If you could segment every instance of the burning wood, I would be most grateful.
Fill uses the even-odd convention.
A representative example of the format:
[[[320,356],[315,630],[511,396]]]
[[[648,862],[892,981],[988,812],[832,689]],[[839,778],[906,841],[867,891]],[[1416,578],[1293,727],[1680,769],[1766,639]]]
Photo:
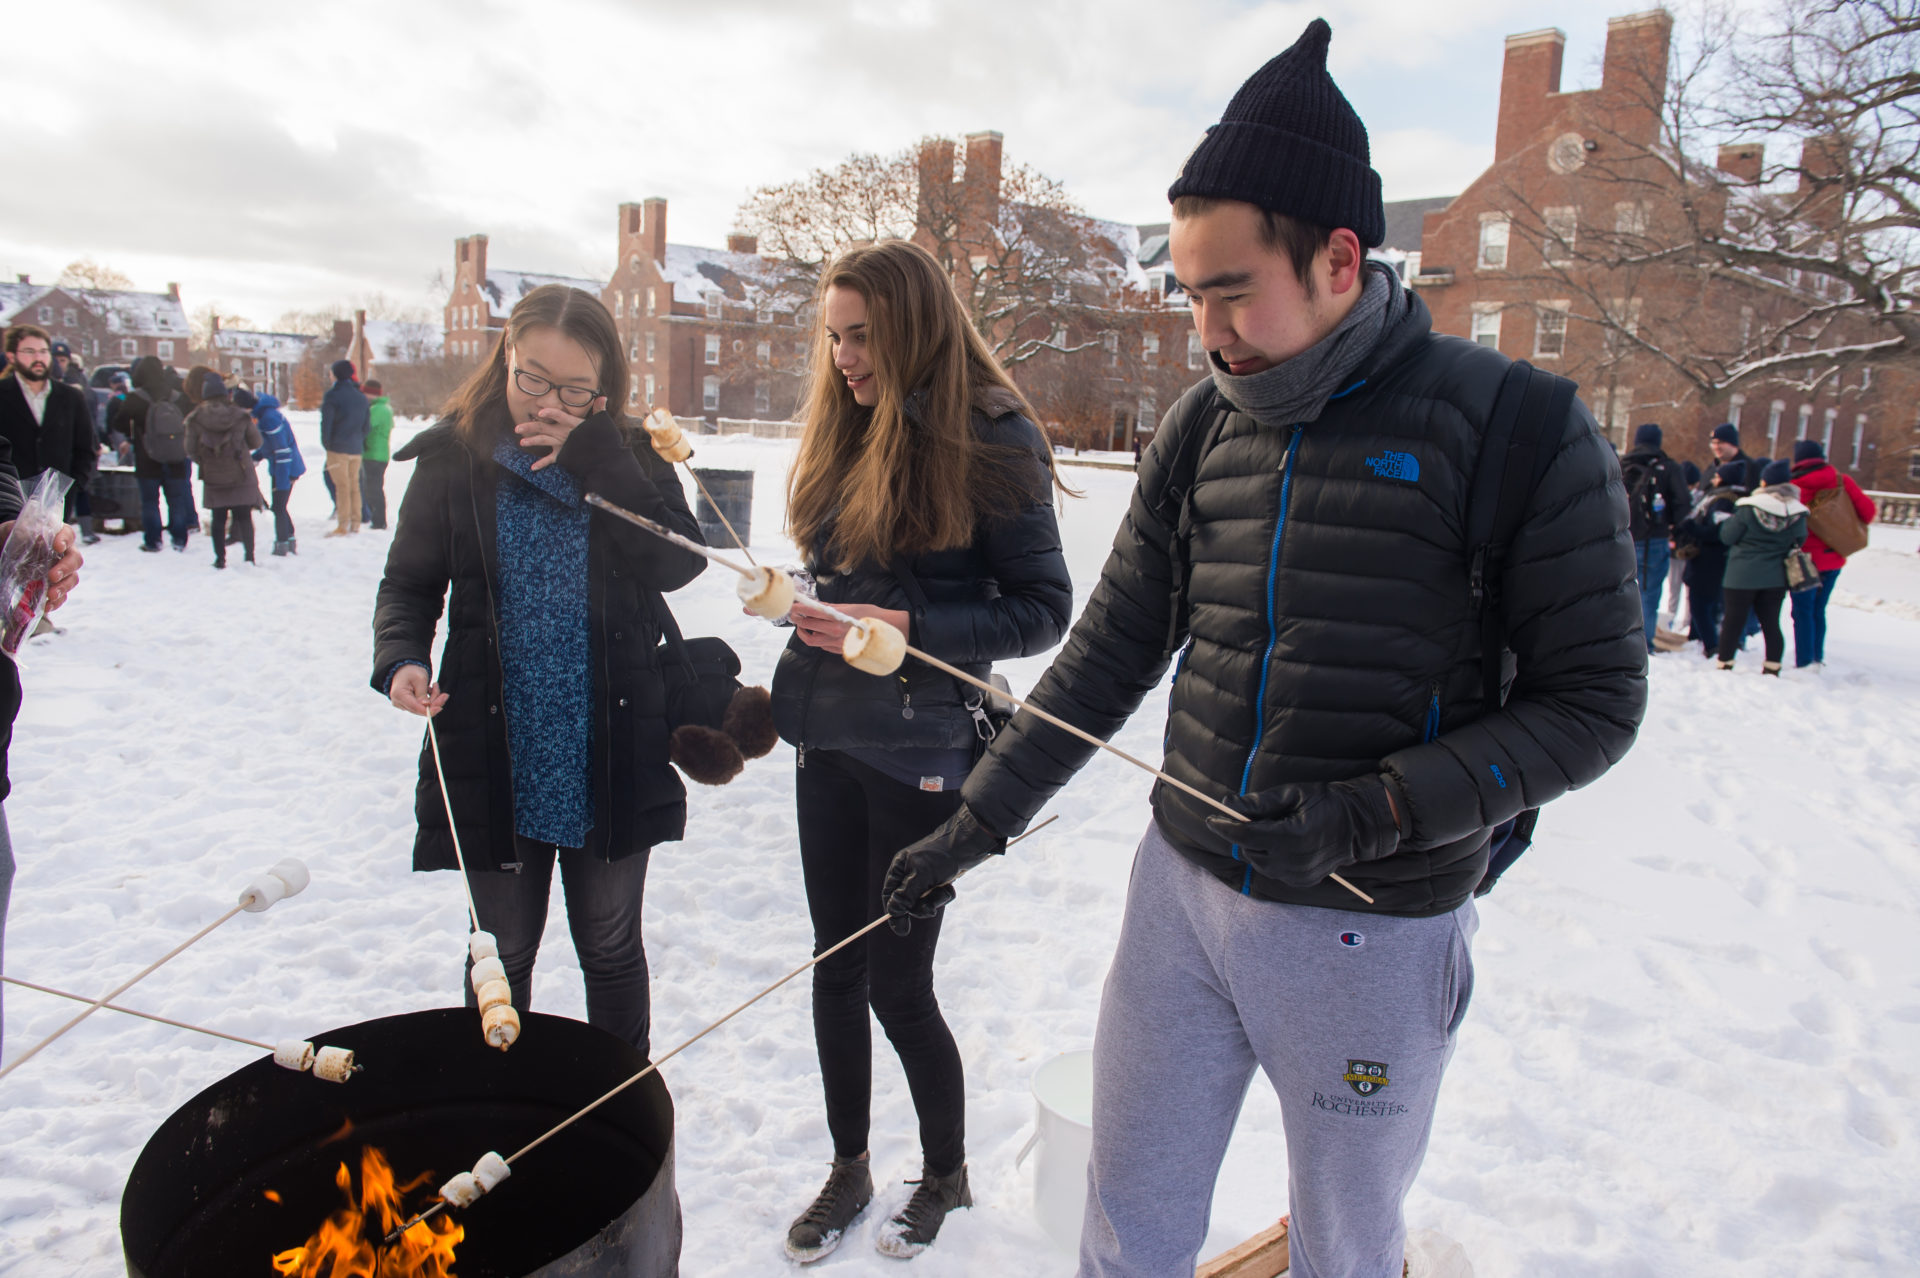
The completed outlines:
[[[340,1164],[335,1178],[346,1204],[331,1216],[305,1244],[272,1256],[274,1271],[289,1278],[454,1278],[454,1247],[464,1239],[464,1228],[446,1217],[407,1228],[390,1248],[380,1241],[409,1216],[403,1205],[406,1195],[431,1182],[432,1172],[423,1173],[405,1184],[398,1184],[389,1163],[379,1150],[368,1146],[361,1152],[359,1193],[356,1197],[347,1163]]]

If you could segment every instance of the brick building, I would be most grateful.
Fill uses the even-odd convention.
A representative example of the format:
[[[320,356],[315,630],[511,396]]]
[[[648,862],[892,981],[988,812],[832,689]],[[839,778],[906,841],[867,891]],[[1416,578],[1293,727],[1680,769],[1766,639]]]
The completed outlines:
[[[285,403],[292,403],[295,374],[317,340],[309,335],[223,328],[217,315],[212,317],[211,348],[205,355],[206,364],[221,372],[230,385],[243,385],[254,391],[271,393]]]
[[[170,365],[185,367],[192,336],[177,284],[169,284],[167,293],[159,294],[125,290],[100,290],[33,284],[26,274],[10,284],[0,284],[0,327],[29,322],[47,330],[56,341],[66,341],[84,365],[129,364],[143,355],[154,355]]]
[[[1422,237],[1406,262],[1411,281],[1430,305],[1437,330],[1464,336],[1574,378],[1613,443],[1625,450],[1637,423],[1655,420],[1665,428],[1668,453],[1706,464],[1711,426],[1733,420],[1751,456],[1785,457],[1799,438],[1821,439],[1835,465],[1868,488],[1920,489],[1914,400],[1895,391],[1914,379],[1900,370],[1857,367],[1808,389],[1785,380],[1750,382],[1732,393],[1703,391],[1656,351],[1713,354],[1746,350],[1750,335],[1820,302],[1825,281],[1756,272],[1647,265],[1649,248],[1686,241],[1684,203],[1725,223],[1740,215],[1740,200],[1766,200],[1752,189],[1761,171],[1764,143],[1735,141],[1718,148],[1718,168],[1726,180],[1682,187],[1666,154],[1658,105],[1665,101],[1672,17],[1661,9],[1610,19],[1599,88],[1561,92],[1565,34],[1549,28],[1507,37],[1493,164],[1445,207],[1426,213]],[[1834,330],[1823,345],[1848,337]]]
[[[491,351],[496,331],[505,327],[506,319],[519,299],[535,288],[547,284],[559,284],[601,294],[605,282],[567,276],[493,269],[488,262],[488,236],[477,234],[455,240],[455,270],[444,314],[444,353],[448,359],[475,362]]]

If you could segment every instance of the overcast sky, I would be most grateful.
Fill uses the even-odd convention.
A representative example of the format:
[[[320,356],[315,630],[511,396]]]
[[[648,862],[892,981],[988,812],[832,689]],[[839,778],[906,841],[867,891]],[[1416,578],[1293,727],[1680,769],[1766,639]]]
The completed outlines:
[[[611,269],[617,203],[664,195],[674,242],[720,245],[742,199],[756,185],[792,179],[858,150],[893,151],[926,134],[1000,130],[1009,156],[1060,179],[1090,213],[1123,221],[1165,220],[1165,187],[1241,81],[1319,14],[1334,25],[1330,69],[1367,124],[1388,200],[1456,193],[1490,161],[1504,35],[1554,25],[1569,34],[1564,89],[1594,85],[1607,17],[1632,7],[1586,0],[1343,0],[1317,5],[1241,0],[553,0],[394,0],[291,4],[220,0],[78,0],[45,10],[37,35],[6,50],[7,178],[0,182],[0,271],[51,281],[68,261],[89,255],[156,291],[177,280],[190,310],[210,301],[264,324],[285,313],[380,291],[402,303],[440,307],[427,282],[450,265],[454,236],[485,231],[496,267],[597,275]]]

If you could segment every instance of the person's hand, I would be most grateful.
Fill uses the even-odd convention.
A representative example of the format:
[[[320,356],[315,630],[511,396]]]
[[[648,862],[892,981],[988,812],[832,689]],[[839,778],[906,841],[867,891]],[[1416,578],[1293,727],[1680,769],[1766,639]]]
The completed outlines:
[[[882,895],[893,932],[904,936],[910,931],[912,918],[932,918],[955,897],[952,880],[992,856],[1004,853],[1008,841],[981,825],[965,805],[932,833],[897,853],[884,876]]]
[[[587,418],[605,410],[607,399],[603,396],[595,399],[582,416],[576,416],[564,407],[544,407],[535,414],[535,420],[517,425],[515,429],[523,448],[545,447],[551,450],[548,454],[535,460],[530,468],[536,471],[554,463],[568,438]]]
[[[399,709],[424,717],[436,714],[447,702],[449,696],[430,680],[429,672],[422,666],[410,664],[401,667],[394,675],[389,686],[390,702]]]
[[[1395,807],[1385,780],[1378,774],[1335,783],[1286,784],[1226,800],[1227,805],[1251,818],[1245,821],[1222,815],[1211,816],[1206,823],[1215,834],[1242,847],[1255,871],[1298,889],[1315,886],[1346,865],[1380,859],[1396,851],[1400,836]]]
[[[834,654],[841,654],[849,624],[826,615],[813,600],[801,595],[796,598],[789,618],[804,643]],[[911,623],[910,615],[904,611],[884,609],[869,605],[837,604],[833,606],[838,612],[857,619],[874,619],[883,621],[906,634]]]
[[[44,612],[50,613],[59,608],[77,585],[79,571],[84,563],[82,555],[74,548],[75,532],[72,527],[62,526],[53,538],[53,548],[59,557],[46,576],[47,590]],[[0,545],[13,530],[14,521],[0,522]]]

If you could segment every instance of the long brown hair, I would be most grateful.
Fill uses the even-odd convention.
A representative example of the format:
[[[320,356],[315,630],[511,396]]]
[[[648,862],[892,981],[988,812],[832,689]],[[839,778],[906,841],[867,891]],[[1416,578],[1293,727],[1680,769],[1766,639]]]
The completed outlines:
[[[837,367],[823,318],[815,335],[812,376],[805,400],[805,432],[788,484],[789,532],[804,553],[844,565],[888,561],[893,555],[956,548],[972,541],[977,523],[1030,501],[1032,464],[1039,462],[1057,483],[1050,456],[983,443],[971,426],[976,407],[995,417],[1016,410],[1033,420],[1031,407],[976,331],[949,277],[931,255],[910,241],[892,240],[847,251],[821,275],[815,309],[823,317],[826,291],[837,286],[855,290],[867,304],[866,328],[879,398],[870,409],[858,404]]]
[[[508,372],[508,349],[533,327],[552,327],[582,346],[594,363],[600,391],[616,427],[627,428],[624,413],[628,392],[628,372],[623,348],[611,315],[599,298],[584,290],[551,283],[529,291],[516,304],[489,355],[456,390],[444,406],[443,415],[452,420],[456,432],[470,444],[481,444],[491,422],[505,409]]]

